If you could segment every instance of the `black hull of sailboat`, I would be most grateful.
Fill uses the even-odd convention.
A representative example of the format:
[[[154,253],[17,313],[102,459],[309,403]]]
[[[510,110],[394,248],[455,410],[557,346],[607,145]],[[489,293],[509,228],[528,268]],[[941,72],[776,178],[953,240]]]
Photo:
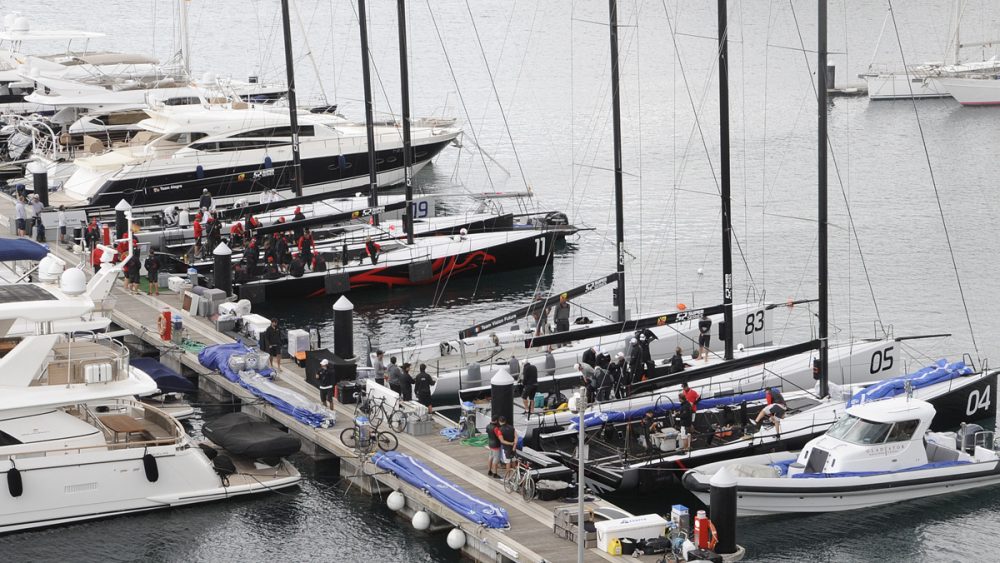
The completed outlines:
[[[252,302],[269,301],[273,299],[301,299],[352,292],[363,289],[405,287],[434,284],[442,280],[458,276],[479,275],[526,268],[544,266],[548,258],[547,254],[536,255],[537,237],[529,237],[487,248],[436,259],[430,262],[430,275],[417,277],[412,276],[414,263],[398,264],[387,267],[376,264],[362,270],[349,272],[349,289],[345,291],[327,291],[326,277],[337,274],[337,270],[330,270],[325,273],[310,273],[298,278],[286,276],[276,280],[254,282],[238,286],[236,290],[240,297],[248,299]],[[541,234],[547,238],[549,249],[554,239],[554,234]]]
[[[217,199],[246,197],[272,189],[287,190],[291,169],[291,162],[279,161],[267,166],[263,163],[206,170],[191,170],[187,172],[121,180],[110,180],[103,185],[87,207],[114,207],[123,199],[135,208],[162,206],[173,203],[197,201],[205,188]],[[358,188],[368,186],[368,153],[362,153],[306,158],[301,161],[304,189],[308,191],[332,183],[349,181],[352,185],[328,193],[329,197],[353,194]],[[435,157],[450,143],[451,139],[417,146],[412,149],[414,166],[424,163]],[[402,149],[376,151],[377,161],[385,164],[378,171],[383,173],[401,169],[403,160]]]
[[[758,443],[748,440],[745,448],[721,451],[697,450],[684,459],[655,461],[643,466],[625,463],[613,468],[596,464],[585,464],[585,474],[588,481],[607,491],[642,494],[660,490],[664,487],[677,485],[686,470],[708,464],[732,459],[781,451],[798,451],[810,441],[825,432],[827,427],[823,426],[810,433],[765,443]],[[931,425],[931,431],[954,431],[960,424],[995,419],[997,407],[993,398],[998,380],[997,371],[982,377],[955,380],[954,384],[948,391],[926,400],[935,407],[936,413]],[[575,458],[560,451],[563,463],[570,466],[576,471]]]

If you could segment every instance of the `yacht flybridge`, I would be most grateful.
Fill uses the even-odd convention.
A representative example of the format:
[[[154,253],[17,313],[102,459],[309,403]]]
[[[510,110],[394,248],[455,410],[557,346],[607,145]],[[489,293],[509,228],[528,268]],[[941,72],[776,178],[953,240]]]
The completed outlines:
[[[0,470],[5,476],[7,501],[0,503],[0,533],[221,499],[239,495],[270,491],[294,485],[301,479],[297,470],[284,459],[273,459],[270,464],[230,454],[210,444],[195,444],[176,420],[154,407],[136,401],[132,397],[153,392],[157,384],[142,371],[130,367],[128,348],[109,340],[75,339],[45,330],[52,322],[85,314],[94,308],[93,296],[99,284],[88,287],[82,270],[74,268],[64,271],[59,287],[39,284],[0,285]],[[36,334],[14,337],[7,332],[17,319],[26,319],[37,324]],[[108,265],[102,271],[113,280],[115,269]]]
[[[271,189],[279,190],[281,196],[290,196],[289,180],[293,169],[290,119],[286,109],[237,106],[164,107],[149,111],[150,118],[140,123],[144,131],[136,136],[130,146],[116,148],[100,155],[78,158],[71,175],[50,198],[51,204],[72,207],[110,207],[124,199],[137,208],[197,200],[207,188],[220,205]],[[301,112],[297,113],[304,196],[360,188],[369,186],[365,124],[355,124],[335,115]],[[415,173],[461,133],[452,120],[426,120],[413,123],[412,160]],[[384,163],[378,174],[378,185],[397,183],[403,179],[402,139],[394,122],[375,126],[377,160]]]

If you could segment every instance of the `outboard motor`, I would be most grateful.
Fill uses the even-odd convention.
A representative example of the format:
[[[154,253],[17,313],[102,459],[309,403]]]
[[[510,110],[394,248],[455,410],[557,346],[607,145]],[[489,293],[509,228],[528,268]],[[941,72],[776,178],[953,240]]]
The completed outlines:
[[[971,455],[975,454],[975,437],[977,433],[984,431],[982,426],[975,424],[967,424],[963,423],[959,429],[956,436],[956,448]]]
[[[568,217],[565,213],[557,211],[548,212],[544,217],[544,222],[546,226],[565,226],[569,225]]]

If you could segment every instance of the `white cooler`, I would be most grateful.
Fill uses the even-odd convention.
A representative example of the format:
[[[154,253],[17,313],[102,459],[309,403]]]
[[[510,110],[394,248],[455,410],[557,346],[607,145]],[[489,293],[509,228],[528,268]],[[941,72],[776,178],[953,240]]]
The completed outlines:
[[[607,553],[609,543],[616,539],[627,538],[648,540],[661,537],[665,532],[667,521],[656,513],[625,518],[594,522],[597,534],[597,548]]]
[[[244,327],[247,335],[257,339],[270,327],[270,320],[267,318],[257,314],[249,314],[242,317]]]
[[[181,293],[192,288],[192,286],[188,280],[184,278],[176,276],[170,276],[167,281],[167,285],[170,291],[180,294]]]
[[[288,340],[287,350],[289,355],[294,358],[296,353],[309,351],[310,345],[309,332],[299,329],[294,329],[287,332]]]

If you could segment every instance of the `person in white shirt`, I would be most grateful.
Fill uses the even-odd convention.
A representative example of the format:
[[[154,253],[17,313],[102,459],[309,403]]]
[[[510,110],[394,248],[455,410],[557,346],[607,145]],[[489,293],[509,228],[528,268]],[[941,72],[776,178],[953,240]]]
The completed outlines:
[[[26,225],[27,213],[23,196],[18,196],[15,206],[17,235],[20,236],[26,236]]]
[[[58,209],[57,218],[57,222],[59,234],[59,244],[66,244],[66,234],[67,228],[65,212],[65,205],[60,205]]]

